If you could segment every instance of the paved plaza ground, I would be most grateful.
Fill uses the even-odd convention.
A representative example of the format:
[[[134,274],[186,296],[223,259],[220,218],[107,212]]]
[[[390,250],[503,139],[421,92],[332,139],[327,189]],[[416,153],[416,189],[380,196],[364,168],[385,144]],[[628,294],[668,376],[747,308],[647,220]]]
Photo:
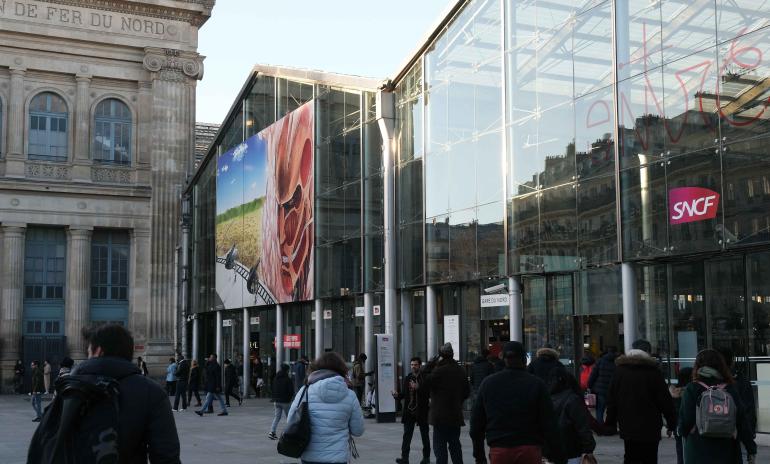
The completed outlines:
[[[297,461],[279,456],[276,451],[276,443],[266,437],[273,414],[272,404],[263,399],[246,401],[243,406],[231,408],[229,417],[209,415],[201,418],[189,410],[175,414],[182,447],[182,462],[186,464],[245,464],[249,463],[270,464],[296,463]],[[37,425],[32,422],[33,412],[27,397],[5,395],[0,398],[0,464],[20,464],[25,462],[28,442]],[[399,454],[402,429],[400,424],[379,424],[372,420],[366,420],[366,434],[356,442],[361,457],[356,462],[362,464],[392,464]],[[616,437],[603,437],[598,439],[597,457],[600,464],[622,464],[622,442]],[[670,439],[663,439],[661,446],[661,464],[676,464],[674,442]],[[770,463],[770,437],[763,436],[758,463]],[[466,428],[463,428],[463,450],[466,464],[472,464],[471,447]],[[412,445],[411,462],[419,463],[420,451],[419,437],[416,433]],[[279,432],[284,424],[283,420]]]

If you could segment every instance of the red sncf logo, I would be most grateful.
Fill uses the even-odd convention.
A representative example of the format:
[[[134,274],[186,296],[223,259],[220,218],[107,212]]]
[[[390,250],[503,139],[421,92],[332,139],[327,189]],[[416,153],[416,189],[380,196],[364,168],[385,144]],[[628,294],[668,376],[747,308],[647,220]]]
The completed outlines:
[[[716,192],[709,189],[697,187],[683,187],[673,189],[669,191],[669,220],[672,225],[684,223],[700,221],[708,219],[712,219],[716,217],[720,195]]]

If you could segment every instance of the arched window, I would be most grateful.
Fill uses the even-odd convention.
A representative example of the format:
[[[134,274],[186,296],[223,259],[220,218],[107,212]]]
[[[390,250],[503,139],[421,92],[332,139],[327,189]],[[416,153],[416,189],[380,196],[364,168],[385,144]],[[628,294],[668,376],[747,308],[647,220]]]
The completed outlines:
[[[43,92],[33,98],[29,107],[30,123],[28,151],[30,159],[39,159],[53,161],[66,161],[68,152],[68,141],[67,124],[68,114],[66,104],[61,97],[51,92]]]
[[[98,104],[96,108],[94,126],[94,138],[92,144],[93,160],[106,163],[130,164],[131,144],[131,130],[132,122],[130,110],[126,104],[117,99],[106,99]]]

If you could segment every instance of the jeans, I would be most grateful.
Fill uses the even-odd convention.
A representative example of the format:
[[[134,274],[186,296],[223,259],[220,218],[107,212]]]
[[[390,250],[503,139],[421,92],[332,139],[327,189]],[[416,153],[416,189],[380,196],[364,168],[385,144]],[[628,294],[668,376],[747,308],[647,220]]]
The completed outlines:
[[[601,395],[597,394],[596,399],[596,419],[601,425],[605,425],[604,418],[606,407],[606,397]]]
[[[542,452],[540,446],[528,445],[509,448],[497,447],[490,448],[490,464],[541,464],[542,460]]]
[[[433,448],[436,459],[436,464],[448,464],[448,455],[451,455],[453,464],[463,464],[460,436],[461,426],[434,425],[433,430]],[[447,447],[449,451],[447,454]]]
[[[658,464],[658,453],[659,441],[651,442],[643,442],[628,440],[624,440],[624,446],[625,450],[624,459],[624,464]]]
[[[211,392],[207,392],[207,394],[203,405],[200,411],[205,413],[213,403],[215,397],[219,402],[222,412],[227,412],[227,408],[225,403],[220,393]]]
[[[271,432],[274,433],[276,432],[278,424],[283,414],[288,420],[288,414],[291,404],[292,403],[284,403],[274,402],[274,418],[271,427]]]
[[[412,418],[407,418],[403,425],[404,432],[403,430],[401,456],[403,459],[408,460],[412,440],[415,427],[418,424],[424,452],[422,454],[424,459],[428,459],[430,456],[430,448],[429,425],[426,423],[419,424]]]
[[[182,399],[182,408],[187,410],[188,405],[187,394],[186,389],[187,391],[187,382],[177,381],[176,388],[175,396],[174,405],[173,409],[177,410],[179,405],[180,395]]]
[[[42,405],[41,407],[42,399],[42,394],[40,393],[33,393],[32,395],[31,402],[32,406],[36,413],[36,418],[40,419],[42,416]]]
[[[567,460],[567,464],[581,464],[582,459],[582,455],[581,457],[572,458]]]

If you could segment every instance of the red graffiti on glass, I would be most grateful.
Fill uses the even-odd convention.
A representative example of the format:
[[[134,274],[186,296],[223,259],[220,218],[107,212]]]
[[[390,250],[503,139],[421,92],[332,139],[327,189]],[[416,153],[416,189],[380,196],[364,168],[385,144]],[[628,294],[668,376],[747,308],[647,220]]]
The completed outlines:
[[[717,213],[720,194],[710,189],[698,187],[682,187],[669,190],[669,220],[671,225],[700,221],[715,218]]]

